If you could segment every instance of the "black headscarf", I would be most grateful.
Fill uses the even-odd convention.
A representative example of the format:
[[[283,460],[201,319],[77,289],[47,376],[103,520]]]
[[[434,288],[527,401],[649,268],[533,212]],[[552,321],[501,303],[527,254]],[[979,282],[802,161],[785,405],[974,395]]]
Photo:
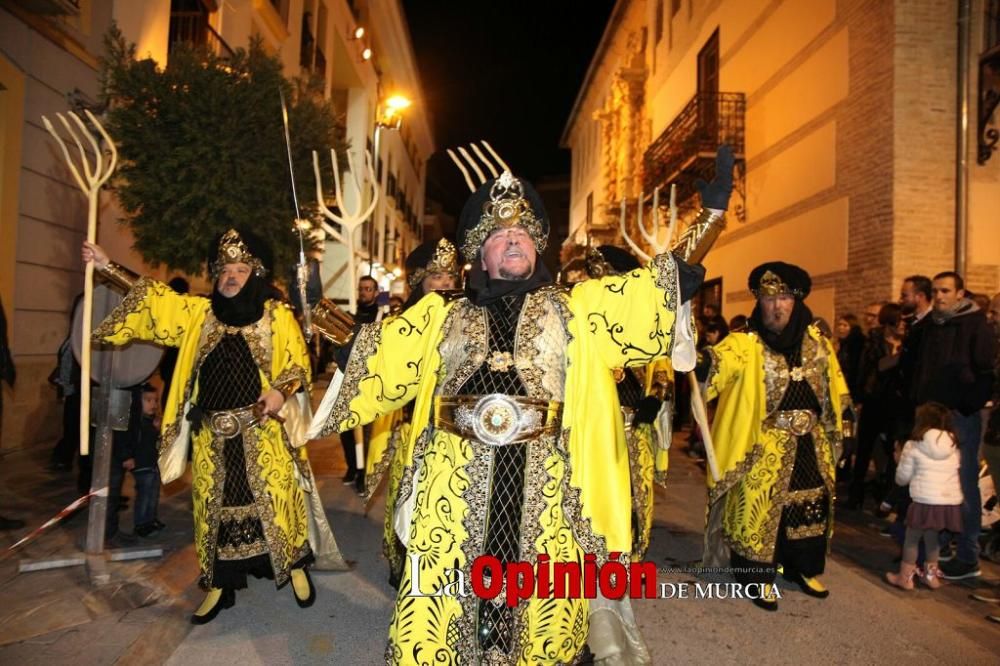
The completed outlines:
[[[258,321],[263,315],[266,301],[274,297],[276,291],[264,278],[252,273],[246,283],[234,297],[226,297],[219,291],[217,279],[211,297],[212,310],[217,319],[228,326],[240,327],[249,325]]]
[[[465,291],[467,296],[471,302],[478,306],[486,306],[504,297],[509,296],[528,293],[540,287],[554,282],[551,273],[539,257],[536,261],[533,273],[526,280],[519,280],[491,279],[483,268],[477,256],[467,276]]]
[[[748,280],[749,289],[758,297],[758,302],[755,306],[748,321],[748,328],[758,333],[765,344],[773,350],[782,354],[789,354],[798,349],[807,330],[814,318],[810,310],[803,301],[811,291],[811,279],[808,273],[800,267],[782,262],[768,262],[757,267],[752,271]],[[795,297],[795,303],[787,325],[780,333],[775,333],[764,327],[762,311],[759,304],[761,281],[764,275],[769,272],[778,277]]]

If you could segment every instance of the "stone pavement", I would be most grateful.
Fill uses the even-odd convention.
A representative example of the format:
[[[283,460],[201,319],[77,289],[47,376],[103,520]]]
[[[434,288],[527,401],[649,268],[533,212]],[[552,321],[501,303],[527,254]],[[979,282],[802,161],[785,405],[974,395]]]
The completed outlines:
[[[195,584],[197,567],[191,542],[189,487],[181,481],[165,489],[160,518],[170,527],[155,540],[167,549],[164,559],[111,564],[112,584],[92,589],[83,567],[17,575],[15,558],[0,559],[0,664],[264,664],[378,664],[382,658],[393,599],[380,553],[382,498],[366,511],[355,494],[338,480],[344,469],[339,445],[333,437],[309,446],[329,518],[345,557],[356,562],[350,573],[313,573],[319,596],[313,608],[298,609],[288,588],[276,591],[271,580],[251,580],[249,589],[237,593],[237,604],[206,626],[192,627],[187,618],[202,596]],[[896,550],[876,532],[881,523],[867,514],[845,514],[838,526],[825,580],[832,592],[828,600],[809,599],[792,586],[784,585],[780,611],[766,614],[744,600],[635,600],[632,606],[656,663],[745,663],[759,659],[775,663],[876,663],[907,660],[911,663],[995,663],[1000,650],[1000,626],[982,619],[998,609],[968,599],[971,590],[998,584],[998,566],[985,562],[982,580],[904,594],[880,582]],[[664,568],[659,581],[675,583],[705,581],[683,570],[700,556],[704,505],[704,472],[681,452],[673,451],[669,489],[657,491],[656,519],[649,559]],[[73,478],[43,471],[47,452],[12,453],[4,457],[0,501],[4,514],[39,524],[75,498]],[[28,546],[20,556],[43,558],[73,552],[86,527],[85,511]],[[0,532],[2,548],[20,535]],[[124,513],[121,524],[131,526],[131,513]]]

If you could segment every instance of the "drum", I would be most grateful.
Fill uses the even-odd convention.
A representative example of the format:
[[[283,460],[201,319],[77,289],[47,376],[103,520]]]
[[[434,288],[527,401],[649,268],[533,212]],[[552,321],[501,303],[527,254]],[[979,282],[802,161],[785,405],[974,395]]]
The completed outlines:
[[[100,375],[103,364],[103,357],[107,354],[114,354],[110,384],[118,389],[137,385],[148,379],[158,369],[163,353],[163,348],[152,343],[140,342],[133,342],[123,347],[113,347],[92,343],[91,358],[91,379],[101,385],[105,379]],[[123,300],[123,296],[103,285],[95,285],[93,295],[93,326],[98,326],[105,318]],[[73,315],[71,343],[74,355],[79,362],[82,356],[82,338],[83,302],[81,298]]]

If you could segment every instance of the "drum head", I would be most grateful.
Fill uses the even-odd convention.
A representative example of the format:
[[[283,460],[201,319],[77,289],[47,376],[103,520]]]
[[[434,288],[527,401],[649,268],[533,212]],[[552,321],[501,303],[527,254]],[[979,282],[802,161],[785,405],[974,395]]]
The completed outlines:
[[[163,348],[154,344],[142,342],[133,342],[123,347],[114,347],[92,343],[91,360],[91,379],[100,384],[105,380],[101,375],[103,356],[113,354],[111,379],[111,386],[119,388],[130,387],[141,383],[148,379],[157,369],[163,354]],[[93,326],[98,326],[113,309],[123,300],[123,296],[103,285],[95,285],[93,295]],[[71,343],[74,355],[79,362],[82,357],[83,300],[81,298],[73,315],[72,334]]]

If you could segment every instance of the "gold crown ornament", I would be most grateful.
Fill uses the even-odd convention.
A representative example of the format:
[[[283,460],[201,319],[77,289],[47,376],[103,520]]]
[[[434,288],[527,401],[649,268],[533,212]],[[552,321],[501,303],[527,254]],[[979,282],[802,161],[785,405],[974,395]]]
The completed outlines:
[[[445,273],[457,277],[459,273],[457,253],[455,246],[446,238],[441,238],[438,243],[431,259],[425,266],[416,268],[408,277],[408,283],[411,289],[415,289],[427,276],[437,273]]]
[[[226,264],[237,263],[244,263],[250,266],[255,274],[262,277],[267,273],[260,259],[253,255],[244,241],[235,229],[229,229],[220,239],[217,257],[211,268],[213,277],[217,277]]]
[[[794,289],[786,283],[776,274],[769,270],[762,275],[757,288],[753,290],[754,297],[769,296],[775,296],[784,294],[799,297],[803,294],[801,289]]]
[[[510,171],[504,171],[491,187],[490,200],[483,205],[483,212],[478,223],[468,233],[462,246],[463,257],[472,258],[487,239],[494,231],[518,226],[524,229],[532,239],[539,253],[544,251],[548,238],[530,203],[524,196],[524,192],[520,180],[514,177]]]

